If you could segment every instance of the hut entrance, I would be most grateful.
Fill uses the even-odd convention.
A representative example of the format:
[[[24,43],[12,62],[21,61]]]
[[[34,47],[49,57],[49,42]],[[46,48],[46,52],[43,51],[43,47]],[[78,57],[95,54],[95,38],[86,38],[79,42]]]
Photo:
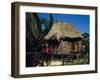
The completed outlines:
[[[74,50],[75,50],[75,42],[72,42],[71,49]]]
[[[79,42],[72,42],[71,44],[71,48],[72,52],[79,52],[80,50],[81,43]],[[80,43],[80,44],[79,45],[79,43]]]
[[[80,54],[81,56],[80,50],[82,45],[81,41],[74,41],[76,42],[72,42],[71,45],[71,51],[73,58],[79,60]]]

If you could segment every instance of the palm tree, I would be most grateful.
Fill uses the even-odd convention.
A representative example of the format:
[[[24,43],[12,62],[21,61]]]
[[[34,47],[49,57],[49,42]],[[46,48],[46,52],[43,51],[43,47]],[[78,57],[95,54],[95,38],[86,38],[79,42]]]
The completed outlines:
[[[32,51],[32,46],[35,44],[33,42],[36,37],[39,36],[39,35],[41,31],[41,25],[37,14],[35,13],[26,13],[26,46],[27,44],[26,49],[28,51]]]
[[[42,34],[41,22],[40,21],[38,14],[35,13],[33,14],[35,21],[36,19],[36,23],[39,31],[39,34]]]
[[[47,35],[51,28],[53,23],[53,15],[51,14],[50,13],[48,18],[44,20],[44,25],[45,23],[46,29],[44,31],[45,35]]]

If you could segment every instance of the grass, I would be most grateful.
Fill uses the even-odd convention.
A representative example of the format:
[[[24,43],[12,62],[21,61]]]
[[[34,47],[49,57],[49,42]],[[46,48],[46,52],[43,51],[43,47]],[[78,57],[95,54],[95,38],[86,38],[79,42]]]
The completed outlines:
[[[54,66],[67,65],[76,65],[85,64],[89,64],[89,60],[87,55],[83,55],[83,56],[77,59],[75,59],[65,60],[64,62],[61,60],[51,60],[50,66]]]

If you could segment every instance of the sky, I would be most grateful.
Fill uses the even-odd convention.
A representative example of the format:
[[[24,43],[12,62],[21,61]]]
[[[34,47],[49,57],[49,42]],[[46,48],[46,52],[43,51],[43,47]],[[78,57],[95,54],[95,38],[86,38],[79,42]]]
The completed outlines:
[[[53,16],[54,21],[57,21],[55,20],[59,21],[69,23],[73,25],[75,29],[82,33],[89,33],[89,25],[90,27],[89,23],[90,17],[89,15],[82,15],[76,14],[78,15],[72,14],[52,14]],[[49,15],[48,13],[40,13],[38,14],[40,19],[41,20],[46,19],[50,16]]]

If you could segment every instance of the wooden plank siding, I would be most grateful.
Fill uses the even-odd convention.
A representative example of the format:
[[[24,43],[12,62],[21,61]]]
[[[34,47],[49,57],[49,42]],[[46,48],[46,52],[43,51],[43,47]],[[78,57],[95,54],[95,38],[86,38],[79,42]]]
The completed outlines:
[[[77,41],[73,42],[65,41],[62,40],[59,44],[59,46],[54,48],[54,53],[61,54],[70,54],[72,52],[76,52],[74,53],[79,52],[80,52],[80,49],[82,45],[81,41]]]
[[[71,49],[72,47],[71,51],[74,52],[80,52],[81,45],[82,47],[81,41],[75,41],[77,42],[72,42]]]

